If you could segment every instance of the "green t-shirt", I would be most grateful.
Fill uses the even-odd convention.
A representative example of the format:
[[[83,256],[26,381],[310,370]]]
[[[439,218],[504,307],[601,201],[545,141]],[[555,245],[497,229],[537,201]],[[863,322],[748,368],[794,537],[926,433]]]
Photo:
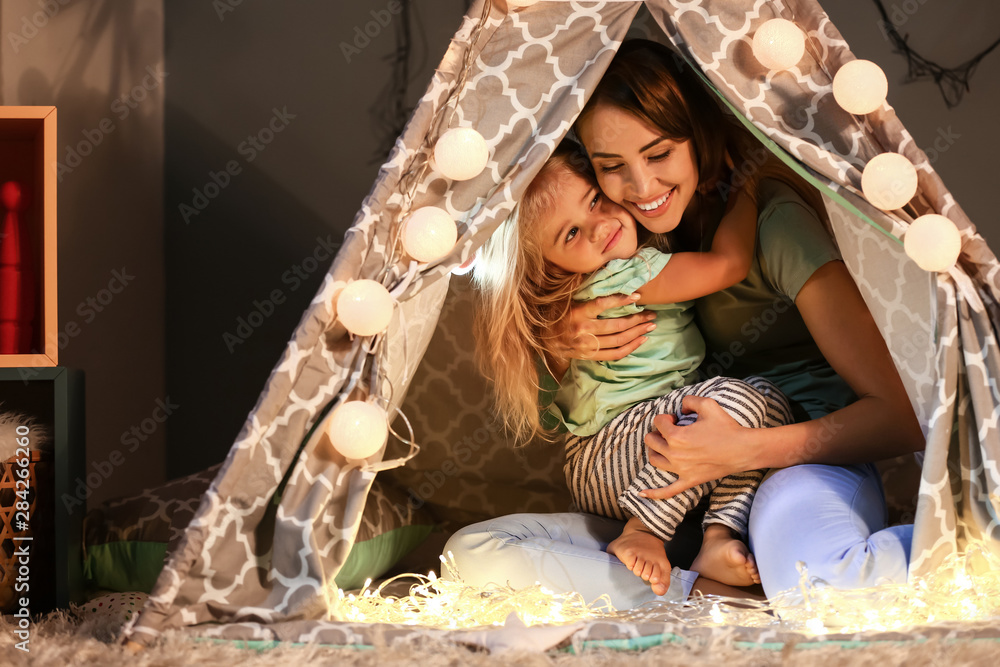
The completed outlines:
[[[705,354],[704,342],[694,323],[693,301],[686,301],[673,304],[651,304],[640,308],[633,304],[607,310],[600,317],[615,317],[640,312],[643,308],[655,311],[657,328],[646,336],[650,339],[631,354],[621,360],[604,362],[581,360],[572,361],[562,380],[549,409],[572,433],[582,436],[593,435],[620,413],[639,402],[662,396],[679,387],[694,381]],[[590,276],[574,295],[574,300],[585,301],[612,294],[631,294],[644,285],[665,267],[671,256],[652,248],[643,248],[634,257],[624,260],[613,260]]]
[[[732,287],[696,300],[696,320],[707,345],[707,354],[701,369],[706,378],[718,375],[741,378],[751,375],[763,376],[776,384],[790,400],[795,418],[800,421],[822,416],[853,402],[857,397],[846,383],[831,368],[814,342],[794,303],[800,289],[816,270],[828,262],[841,259],[838,249],[814,211],[789,186],[777,181],[767,180],[761,183],[757,241],[750,272],[745,280]],[[704,243],[711,244],[711,236]]]

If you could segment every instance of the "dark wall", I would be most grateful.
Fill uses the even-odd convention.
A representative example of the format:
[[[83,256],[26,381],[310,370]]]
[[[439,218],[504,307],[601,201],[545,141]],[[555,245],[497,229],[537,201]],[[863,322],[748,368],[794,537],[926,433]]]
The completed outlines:
[[[165,209],[167,390],[178,406],[168,431],[168,474],[172,477],[216,464],[225,456],[319,284],[344,233],[374,181],[386,149],[375,111],[385,108],[384,88],[392,78],[391,55],[403,22],[396,3],[307,0],[275,3],[224,3],[166,3],[166,65],[170,75],[165,121]],[[418,2],[411,17],[414,39],[409,104],[423,93],[465,10],[461,0]]]
[[[163,0],[82,0],[44,4],[34,0],[4,0],[0,5],[0,104],[57,106],[57,153],[59,165],[57,217],[59,364],[85,372],[86,440],[87,470],[69,483],[75,500],[94,505],[105,499],[134,492],[165,479],[166,430],[170,420],[159,405],[169,399],[164,385],[163,144],[164,93],[173,80],[163,69]]]
[[[904,84],[908,70],[907,59],[894,51],[873,0],[826,0],[821,3],[857,57],[877,62],[885,72],[889,83],[888,101],[915,141],[927,154],[932,166],[995,252],[1000,249],[1000,222],[996,217],[993,181],[1000,147],[1000,137],[994,120],[1000,101],[1000,49],[995,50],[981,61],[970,80],[969,89],[956,107],[949,108],[937,86],[930,77]],[[926,59],[946,67],[955,67],[965,63],[1000,38],[1000,3],[988,0],[952,0],[948,2],[921,0],[883,0],[882,4],[908,43]]]
[[[328,262],[311,263],[313,253],[339,242],[375,178],[385,144],[377,122],[393,72],[390,60],[402,22],[390,0],[255,2],[166,3],[166,61],[170,76],[166,112],[166,349],[168,394],[179,406],[168,428],[168,475],[175,476],[218,462],[227,452],[323,275]],[[947,109],[933,83],[902,84],[906,61],[894,54],[879,28],[872,0],[840,0],[824,4],[858,55],[879,62],[891,80],[889,100],[920,144],[930,146],[948,127],[961,136],[937,154],[934,164],[988,240],[999,243],[987,184],[998,141],[988,117],[997,104],[1000,52],[983,62],[973,81],[973,90],[957,109]],[[927,56],[953,64],[990,43],[1000,28],[994,3],[959,0],[953,12],[941,3],[917,3],[904,28]],[[414,3],[410,104],[422,93],[466,9],[463,0],[420,0]],[[272,121],[283,128],[259,151],[247,139],[265,130]]]

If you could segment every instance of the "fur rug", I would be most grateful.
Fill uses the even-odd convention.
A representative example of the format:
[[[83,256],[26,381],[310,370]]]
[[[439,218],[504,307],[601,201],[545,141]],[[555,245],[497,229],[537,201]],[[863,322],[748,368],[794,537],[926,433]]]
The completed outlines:
[[[875,666],[896,665],[942,667],[957,665],[997,665],[1000,643],[995,639],[948,639],[882,641],[849,648],[841,645],[798,647],[789,644],[782,648],[747,648],[722,627],[706,641],[655,646],[642,651],[616,651],[604,648],[589,650],[577,655],[563,651],[532,653],[517,651],[494,654],[470,647],[425,640],[360,649],[313,646],[281,646],[264,650],[242,648],[236,644],[198,640],[182,634],[171,634],[156,646],[133,654],[115,641],[121,628],[120,621],[106,617],[83,619],[67,612],[53,612],[32,626],[28,653],[16,648],[15,626],[10,616],[0,618],[0,665],[29,666],[100,665],[104,667],[177,667],[190,665],[229,667],[273,667],[277,665],[316,666],[341,666],[487,667],[514,664],[530,667],[556,666],[573,667],[644,667],[699,664],[731,667],[776,665]]]

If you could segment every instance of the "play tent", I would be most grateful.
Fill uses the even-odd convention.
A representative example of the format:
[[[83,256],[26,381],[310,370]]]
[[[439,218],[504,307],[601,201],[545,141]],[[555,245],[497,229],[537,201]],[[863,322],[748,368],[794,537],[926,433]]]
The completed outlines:
[[[485,416],[469,417],[489,404],[474,390],[459,393],[451,413],[421,414],[428,403],[406,396],[411,383],[431,401],[439,386],[466,382],[468,330],[463,308],[447,308],[452,273],[508,214],[535,173],[569,129],[620,44],[628,34],[662,40],[695,65],[729,105],[772,150],[789,157],[823,192],[834,237],[886,340],[927,437],[919,481],[911,573],[924,574],[975,538],[997,544],[998,485],[997,378],[997,261],[888,104],[863,117],[844,112],[831,95],[832,76],[855,56],[817,2],[810,0],[671,0],[582,2],[544,1],[516,11],[501,1],[478,0],[471,7],[433,79],[345,237],[344,244],[182,538],[173,551],[140,618],[127,630],[131,639],[144,642],[173,627],[198,626],[197,633],[222,638],[307,641],[344,645],[370,643],[372,628],[350,623],[328,611],[332,584],[352,549],[377,472],[403,470],[422,442],[435,437],[447,447],[480,443],[471,459],[487,464],[501,443]],[[330,408],[353,393],[372,394],[393,417],[401,405],[413,428],[414,443],[360,462],[349,460],[320,443]],[[957,265],[941,273],[925,272],[905,255],[900,239],[916,214],[942,213],[962,231],[962,255]],[[349,336],[334,314],[333,297],[344,283],[363,278],[380,282],[396,302],[387,332],[376,336]],[[862,170],[871,158],[885,152],[901,153],[916,167],[920,187],[907,208],[888,214],[872,206],[861,193]],[[445,258],[426,264],[411,261],[399,247],[400,223],[409,212],[426,205],[445,209],[459,225],[458,243]],[[491,155],[485,171],[464,182],[446,179],[429,160],[434,142],[447,128],[474,127],[487,141]],[[788,71],[770,72],[751,53],[750,40],[761,23],[777,16],[793,20],[808,35],[806,56]],[[627,620],[609,619],[584,628],[593,637],[635,636]],[[470,491],[464,503],[503,497],[503,491]],[[424,631],[414,628],[379,628],[386,636]],[[434,336],[436,361],[420,363]],[[393,420],[404,440],[411,439],[404,419]],[[438,477],[461,488],[459,476],[443,472]]]

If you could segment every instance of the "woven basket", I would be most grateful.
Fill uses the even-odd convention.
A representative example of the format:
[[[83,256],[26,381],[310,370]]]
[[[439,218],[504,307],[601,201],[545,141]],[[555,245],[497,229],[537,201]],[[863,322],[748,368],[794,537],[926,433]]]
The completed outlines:
[[[20,608],[19,599],[24,598],[29,601],[29,607],[38,608],[50,601],[54,593],[54,555],[53,532],[54,528],[53,497],[54,485],[52,457],[48,452],[32,451],[28,464],[29,473],[27,478],[28,528],[18,530],[18,521],[23,520],[16,503],[25,499],[24,484],[18,484],[21,457],[14,457],[0,463],[0,612],[12,612]],[[15,549],[28,546],[28,578],[18,581],[19,564]],[[32,539],[15,542],[14,537]]]

